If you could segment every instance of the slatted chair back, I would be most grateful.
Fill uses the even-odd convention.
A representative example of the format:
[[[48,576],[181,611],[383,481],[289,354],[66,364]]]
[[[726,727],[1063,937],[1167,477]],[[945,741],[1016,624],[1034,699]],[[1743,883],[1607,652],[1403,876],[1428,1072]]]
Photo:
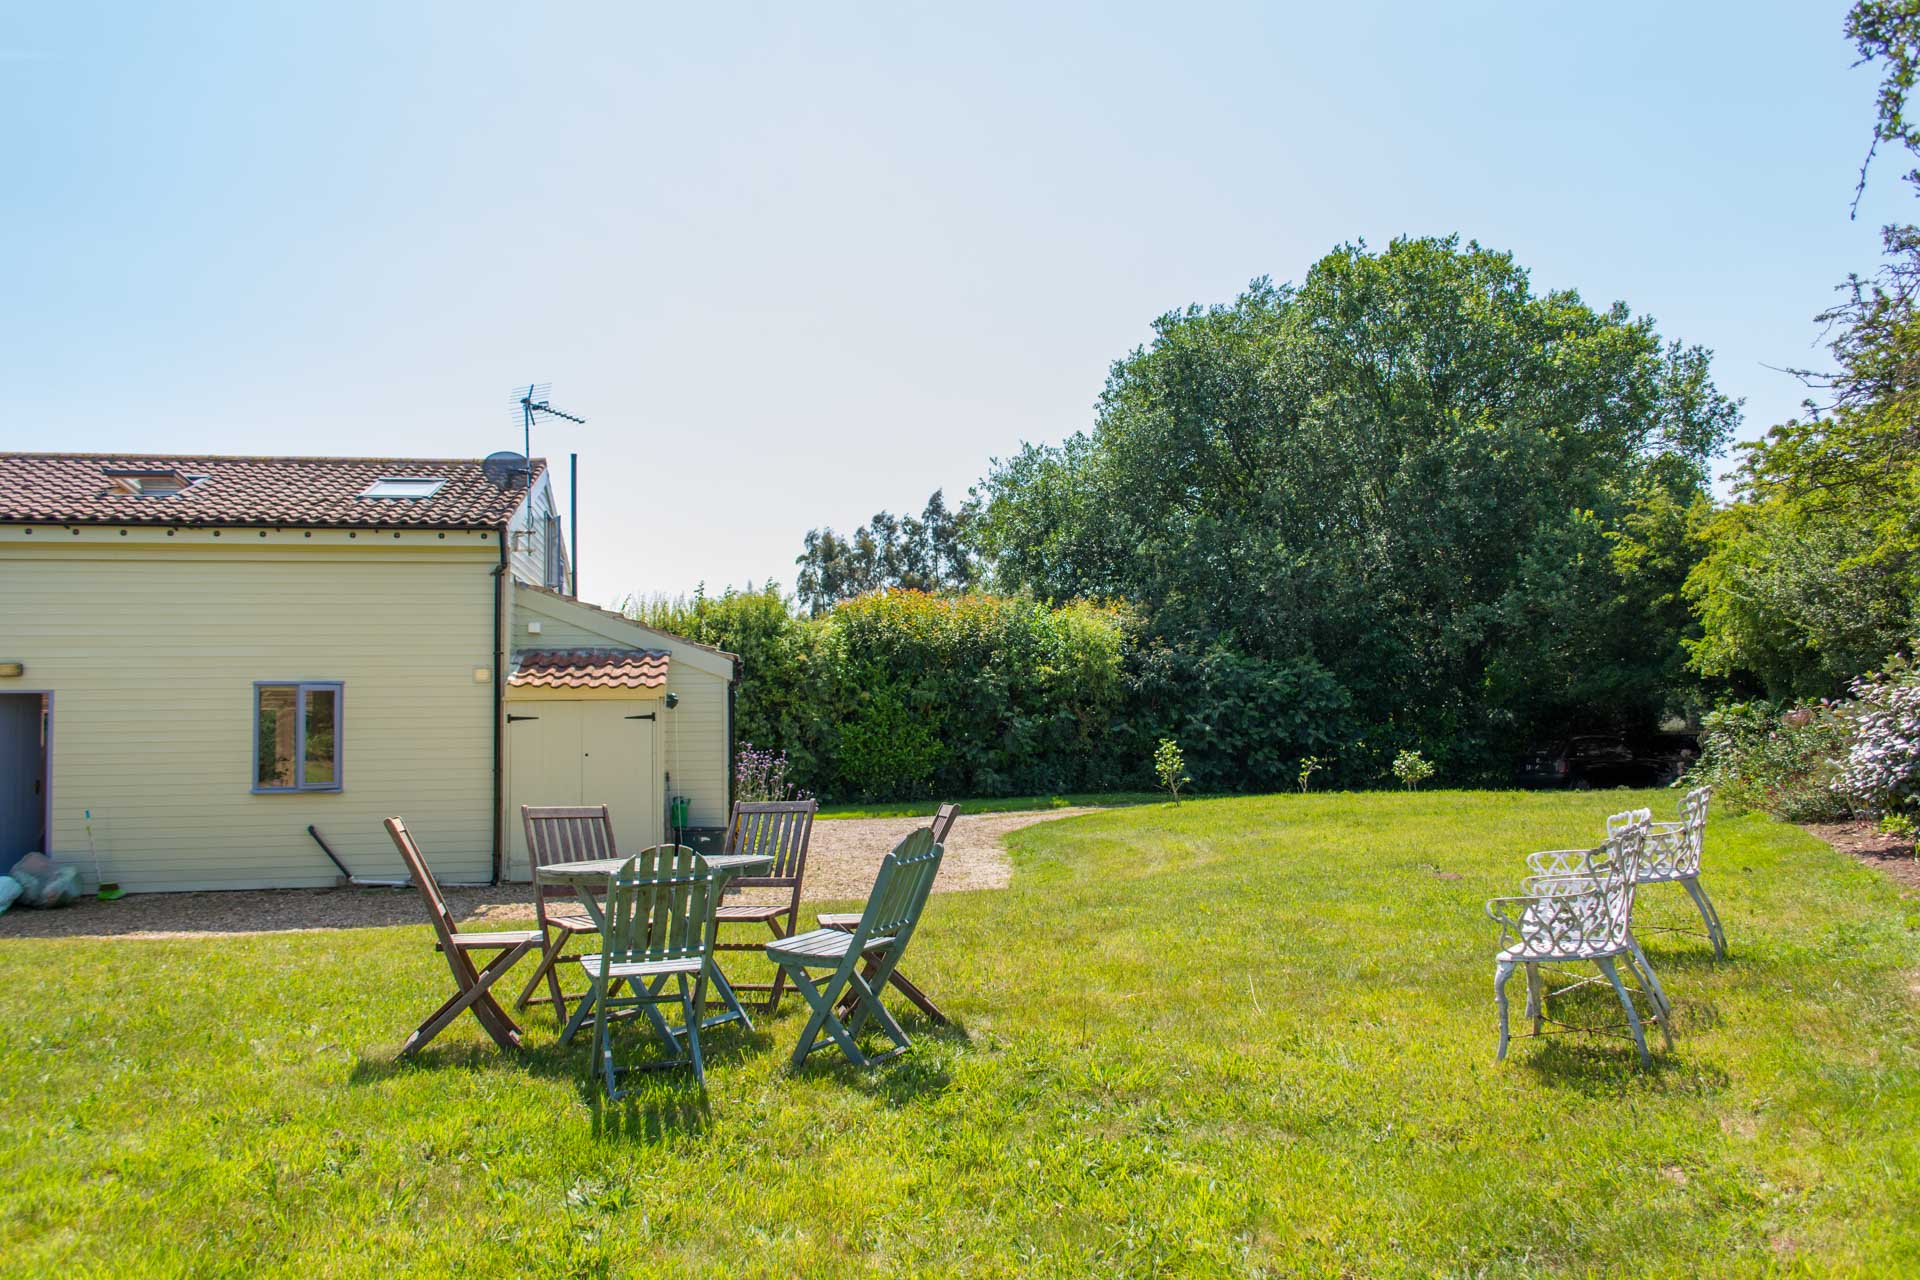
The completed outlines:
[[[765,874],[732,878],[728,889],[760,887],[792,888],[797,895],[802,880],[811,830],[818,805],[815,800],[734,803],[723,850],[730,854],[756,854],[773,858],[773,865]]]
[[[904,948],[921,915],[939,869],[944,850],[934,839],[930,828],[920,828],[903,839],[884,858],[855,934],[854,949],[856,953],[872,938],[894,937],[896,950]]]
[[[958,803],[948,803],[940,806],[930,827],[934,843],[944,846],[960,811]]]
[[[536,904],[544,923],[546,899],[550,897],[574,898],[575,890],[567,884],[543,882],[539,873],[542,868],[559,864],[615,858],[618,854],[608,806],[534,806],[522,805],[523,823],[536,890]]]
[[[686,846],[664,845],[644,849],[630,859],[609,879],[603,932],[603,962],[608,965],[702,958],[711,954],[715,929],[714,910],[718,897],[716,880],[705,858]]]
[[[459,932],[436,881],[414,839],[401,818],[395,816],[384,819],[384,825],[407,867],[411,878],[426,904],[428,913],[442,946],[451,950],[453,936]]]

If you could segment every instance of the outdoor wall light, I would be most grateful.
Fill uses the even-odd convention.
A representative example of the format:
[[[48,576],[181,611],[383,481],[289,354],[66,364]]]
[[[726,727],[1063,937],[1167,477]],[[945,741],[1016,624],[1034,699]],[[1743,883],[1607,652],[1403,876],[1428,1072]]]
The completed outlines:
[[[483,684],[488,682],[491,677],[491,672],[490,668],[484,667],[475,667],[473,670],[473,679],[476,684]]]
[[[672,710],[677,706],[679,699],[678,693],[669,691],[664,697],[664,703],[667,709]]]
[[[0,677],[9,678],[18,678],[24,675],[25,668],[22,662],[0,662]]]

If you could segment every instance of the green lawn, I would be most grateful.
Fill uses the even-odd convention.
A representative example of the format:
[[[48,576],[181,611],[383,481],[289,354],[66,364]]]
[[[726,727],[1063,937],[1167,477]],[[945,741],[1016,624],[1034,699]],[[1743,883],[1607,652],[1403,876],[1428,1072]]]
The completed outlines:
[[[974,799],[962,801],[962,812],[972,814],[1022,812],[1079,807],[1122,807],[1163,801],[1166,794],[1153,792],[1099,792]],[[821,806],[819,818],[880,818],[933,816],[942,802],[937,800],[885,802],[851,802]]]
[[[1504,1067],[1493,1063],[1492,934],[1480,902],[1513,887],[1524,851],[1588,840],[1624,795],[1432,793],[1254,798],[1132,808],[1019,831],[1011,890],[936,898],[908,968],[963,1020],[889,1068],[784,1070],[802,1009],[709,1040],[709,1095],[679,1077],[654,1077],[630,1104],[608,1105],[541,1018],[522,1057],[497,1054],[469,1019],[410,1064],[391,1053],[446,985],[426,927],[199,941],[0,943],[0,1268],[17,1274],[106,1275],[1256,1275],[1407,1276],[1920,1274],[1920,903],[1799,832],[1757,816],[1713,822],[1708,878],[1729,929],[1734,959],[1712,964],[1704,942],[1653,934],[1647,946],[1678,1007],[1678,1051],[1641,1073],[1623,1041],[1524,1040]],[[1644,919],[1682,919],[1683,894],[1667,886],[1643,902]]]

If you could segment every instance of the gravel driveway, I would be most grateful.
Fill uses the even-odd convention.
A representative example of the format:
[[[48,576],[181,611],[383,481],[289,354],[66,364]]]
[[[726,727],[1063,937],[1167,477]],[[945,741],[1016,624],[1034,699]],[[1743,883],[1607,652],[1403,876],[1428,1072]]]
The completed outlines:
[[[423,907],[415,890],[342,888],[136,894],[104,905],[90,898],[60,910],[38,911],[16,907],[0,917],[0,939],[129,937],[176,938],[425,924]],[[805,894],[806,901],[845,901],[865,896],[882,857],[899,839],[928,821],[923,818],[821,820],[815,824],[810,842]],[[1099,811],[1091,808],[1067,808],[1034,812],[960,816],[947,846],[935,892],[1005,888],[1012,869],[1002,839],[1008,832],[1043,821]],[[531,920],[533,913],[528,885],[511,884],[489,889],[447,890],[448,905],[462,924]]]

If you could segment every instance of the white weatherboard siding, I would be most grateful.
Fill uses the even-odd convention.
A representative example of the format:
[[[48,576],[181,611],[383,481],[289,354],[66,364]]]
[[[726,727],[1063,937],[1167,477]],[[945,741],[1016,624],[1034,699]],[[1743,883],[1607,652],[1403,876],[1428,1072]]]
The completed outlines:
[[[511,568],[515,579],[555,590],[566,590],[569,562],[558,502],[554,495],[548,470],[541,473],[528,497],[511,518],[509,542]]]
[[[664,649],[672,653],[667,689],[679,696],[674,710],[659,709],[664,728],[659,738],[658,768],[672,776],[672,791],[692,797],[690,820],[693,826],[722,827],[728,819],[730,772],[727,714],[732,658],[565,598],[522,586],[515,589],[510,650],[602,648]],[[531,621],[542,625],[539,635],[528,631]]]
[[[82,813],[89,808],[104,874],[132,891],[333,884],[337,873],[305,831],[313,823],[358,876],[405,877],[380,820],[403,815],[443,881],[486,880],[492,859],[492,602],[499,543],[478,533],[366,533],[234,530],[81,530],[41,527],[0,527],[0,660],[25,662],[26,676],[0,686],[53,693],[53,854],[91,870]],[[340,729],[343,789],[339,793],[255,794],[251,791],[255,681],[339,681],[344,685]]]

